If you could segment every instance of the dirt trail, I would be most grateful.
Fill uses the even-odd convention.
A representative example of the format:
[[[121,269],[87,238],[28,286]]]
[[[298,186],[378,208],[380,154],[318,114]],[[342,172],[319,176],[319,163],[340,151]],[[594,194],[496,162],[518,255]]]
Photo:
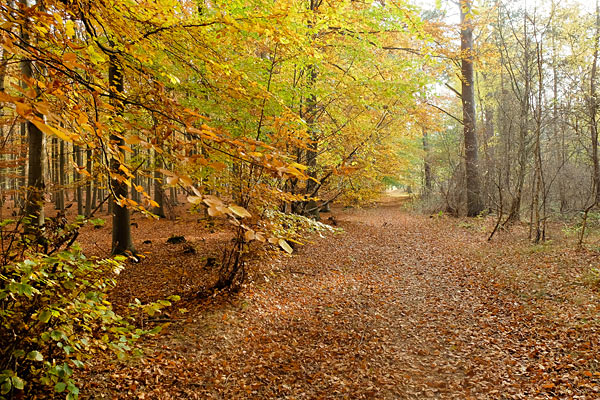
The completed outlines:
[[[410,215],[400,210],[397,199],[389,199],[375,208],[336,212],[344,232],[303,247],[295,256],[277,262],[272,273],[261,277],[227,304],[209,308],[189,321],[172,326],[167,334],[151,341],[149,356],[142,364],[109,367],[104,374],[110,377],[87,390],[98,393],[95,397],[143,398],[204,399],[264,398],[299,399],[501,399],[598,398],[598,335],[595,324],[575,327],[571,320],[552,318],[546,308],[540,312],[538,299],[526,296],[517,288],[495,279],[485,264],[491,260],[484,233],[458,228],[455,221]],[[568,312],[575,306],[563,299],[558,306]]]

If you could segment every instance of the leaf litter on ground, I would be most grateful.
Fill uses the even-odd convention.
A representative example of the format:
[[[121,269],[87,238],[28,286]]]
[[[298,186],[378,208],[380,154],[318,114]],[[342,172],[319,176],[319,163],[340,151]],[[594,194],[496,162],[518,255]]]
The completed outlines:
[[[593,251],[577,251],[572,243],[558,240],[542,247],[529,245],[522,227],[516,226],[487,243],[487,230],[491,221],[460,222],[452,218],[435,218],[407,213],[398,199],[389,198],[368,209],[334,210],[335,219],[345,232],[302,246],[291,256],[253,262],[250,281],[238,292],[185,302],[176,306],[188,310],[157,337],[144,339],[145,358],[116,362],[99,359],[86,373],[83,390],[90,398],[187,399],[281,398],[286,399],[600,399],[599,307],[597,287],[585,283],[585,274],[599,259]],[[201,232],[188,220],[146,228],[140,220],[140,240],[153,240],[144,261],[128,266],[112,296],[118,308],[141,294],[147,301],[199,288],[209,279],[201,260],[228,237],[222,233]],[[199,251],[192,255],[179,253],[163,242],[172,235],[182,235]]]

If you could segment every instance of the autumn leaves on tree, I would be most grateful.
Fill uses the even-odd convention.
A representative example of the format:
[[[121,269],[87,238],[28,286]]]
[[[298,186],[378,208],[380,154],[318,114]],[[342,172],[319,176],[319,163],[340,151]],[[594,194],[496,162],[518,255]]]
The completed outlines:
[[[5,68],[5,80],[23,83],[9,86],[1,93],[6,117],[26,121],[30,155],[26,215],[37,216],[43,190],[42,180],[50,173],[39,170],[46,136],[65,142],[76,152],[75,163],[78,210],[83,210],[83,185],[88,216],[99,201],[110,197],[114,224],[113,253],[133,252],[128,217],[129,210],[163,212],[169,186],[189,194],[193,203],[207,208],[210,214],[236,214],[213,207],[206,196],[216,196],[251,210],[290,204],[295,212],[315,216],[322,205],[340,197],[355,196],[359,203],[383,188],[382,178],[404,168],[403,160],[393,156],[401,138],[411,134],[400,129],[414,119],[415,94],[427,80],[420,70],[424,61],[408,52],[389,50],[385,47],[421,48],[427,39],[416,13],[404,4],[370,6],[347,2],[254,2],[203,3],[163,1],[149,3],[143,10],[127,2],[21,3],[3,5],[3,52],[5,61],[21,60],[22,69]],[[56,179],[48,187],[67,185]],[[78,149],[85,149],[85,162]]]
[[[134,252],[127,215],[132,209],[164,218],[180,193],[211,214],[237,216],[226,208],[237,204],[256,218],[266,208],[314,216],[333,200],[358,204],[367,202],[387,185],[422,186],[425,193],[440,193],[446,211],[476,216],[486,209],[502,210],[507,224],[521,219],[524,205],[529,203],[536,237],[542,238],[549,200],[556,188],[563,209],[567,204],[568,148],[559,145],[567,131],[561,127],[575,126],[576,135],[583,128],[552,104],[552,146],[545,145],[545,76],[552,69],[555,96],[561,91],[560,75],[568,73],[559,58],[569,57],[557,51],[567,45],[554,16],[535,9],[522,11],[501,4],[494,8],[461,0],[459,32],[448,30],[443,3],[420,16],[418,10],[403,2],[364,4],[349,1],[263,2],[203,2],[155,1],[141,9],[127,2],[28,2],[23,1],[2,5],[2,93],[6,159],[11,166],[4,175],[4,190],[15,201],[25,198],[24,214],[43,224],[40,207],[44,191],[57,197],[56,208],[63,209],[65,189],[72,189],[79,213],[89,216],[108,198],[115,222],[114,253]],[[595,41],[578,62],[591,68],[580,93],[587,99],[580,112],[590,136],[591,162],[596,172]],[[445,98],[435,77],[442,77],[460,100]],[[217,209],[208,195],[220,199],[225,209]],[[463,133],[456,137],[451,124],[458,122]],[[577,15],[554,6],[568,18]],[[595,24],[590,19],[587,30],[595,32]],[[243,223],[246,231],[259,229]],[[555,172],[543,173],[549,164]]]

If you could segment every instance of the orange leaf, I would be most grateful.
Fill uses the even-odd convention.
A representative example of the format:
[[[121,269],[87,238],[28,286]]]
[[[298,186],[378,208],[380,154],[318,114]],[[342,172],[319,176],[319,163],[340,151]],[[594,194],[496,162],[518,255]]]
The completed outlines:
[[[170,176],[166,178],[167,184],[175,186],[173,185],[176,185],[178,183],[179,179],[177,176]]]
[[[551,389],[555,387],[555,384],[553,383],[547,383],[542,385],[542,388],[547,389]]]

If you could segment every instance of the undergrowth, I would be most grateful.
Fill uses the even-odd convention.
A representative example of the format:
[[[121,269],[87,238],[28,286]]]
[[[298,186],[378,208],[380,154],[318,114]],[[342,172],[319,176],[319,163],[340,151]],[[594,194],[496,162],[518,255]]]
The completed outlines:
[[[43,393],[47,398],[52,392],[69,400],[79,398],[79,389],[75,382],[76,371],[81,370],[90,358],[105,352],[111,352],[119,359],[138,352],[134,344],[141,335],[157,333],[162,327],[146,330],[136,327],[134,319],[116,314],[107,298],[108,293],[116,284],[115,278],[123,268],[125,258],[88,259],[74,242],[82,222],[67,226],[66,220],[58,222],[51,220],[39,229],[32,240],[31,234],[21,230],[21,221],[4,221],[0,226],[0,235],[3,240],[3,263],[0,267],[0,372],[0,399],[23,398],[35,398]],[[149,315],[171,304],[167,299],[156,303],[133,305]]]

